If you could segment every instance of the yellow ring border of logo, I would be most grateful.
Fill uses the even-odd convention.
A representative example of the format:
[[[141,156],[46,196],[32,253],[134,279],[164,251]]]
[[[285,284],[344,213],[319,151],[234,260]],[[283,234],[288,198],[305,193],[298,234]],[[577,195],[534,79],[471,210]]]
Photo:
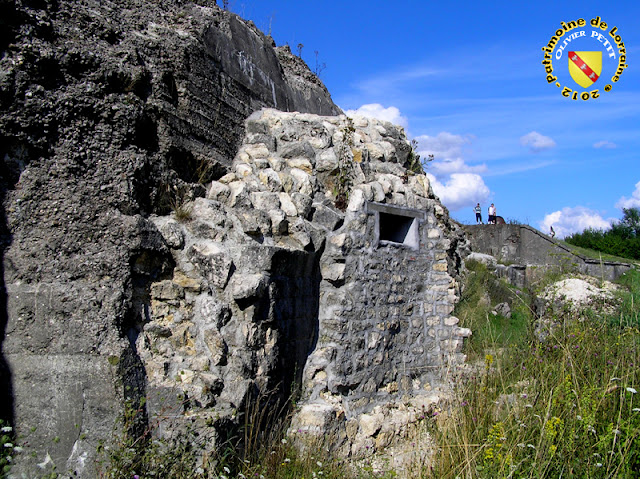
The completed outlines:
[[[576,100],[579,98],[586,101],[592,98],[594,99],[600,96],[599,90],[585,91],[581,92],[562,85],[557,81],[557,77],[553,75],[553,59],[552,55],[560,38],[567,32],[577,28],[587,26],[586,21],[582,18],[565,23],[561,20],[560,24],[562,28],[558,29],[550,39],[546,46],[542,47],[544,54],[542,63],[545,69],[547,84],[555,83],[558,88],[562,88],[561,92],[562,96]],[[621,35],[617,34],[618,28],[613,26],[608,33],[615,43],[618,50],[619,57],[618,66],[615,74],[611,78],[612,83],[618,82],[624,71],[628,66],[626,63],[626,48],[622,39]],[[608,27],[607,23],[602,21],[599,16],[590,20],[590,26],[605,31]],[[610,82],[603,87],[604,92],[610,92],[613,87]]]

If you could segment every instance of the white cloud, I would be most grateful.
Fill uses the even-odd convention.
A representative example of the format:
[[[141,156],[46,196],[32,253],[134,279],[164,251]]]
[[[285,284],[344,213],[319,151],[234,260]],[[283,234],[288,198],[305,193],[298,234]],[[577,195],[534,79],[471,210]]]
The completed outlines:
[[[620,209],[625,208],[640,207],[640,181],[635,186],[635,190],[632,194],[631,198],[621,197],[618,201],[615,206]]]
[[[481,176],[473,173],[453,173],[443,182],[439,181],[432,173],[426,173],[429,179],[434,192],[440,199],[443,204],[452,211],[456,211],[467,206],[471,207],[478,202],[484,202],[489,197],[490,191],[484,182]]]
[[[612,219],[605,220],[599,213],[582,206],[576,207],[565,207],[561,210],[546,215],[543,220],[539,223],[540,230],[545,233],[550,232],[550,226],[553,226],[557,236],[561,238],[574,233],[583,232],[586,228],[607,229],[611,226]]]
[[[423,159],[427,159],[430,155],[434,155],[434,161],[428,164],[429,171],[441,179],[445,176],[455,173],[484,173],[487,169],[485,164],[473,166],[467,164],[462,157],[463,153],[463,146],[471,143],[471,137],[452,134],[448,132],[440,132],[437,136],[433,137],[426,135],[422,135],[415,138],[418,143],[418,151]]]
[[[400,125],[406,129],[408,128],[408,119],[400,113],[400,111],[397,107],[393,106],[386,108],[382,105],[377,103],[365,104],[355,110],[346,110],[345,113],[348,116],[356,116],[356,115],[374,118],[390,122],[396,125]]]
[[[471,143],[471,137],[465,137],[447,132],[440,132],[437,136],[433,137],[426,135],[417,136],[415,139],[418,143],[418,149],[420,154],[426,157],[430,154],[433,154],[437,160],[449,160],[462,156],[462,146]]]
[[[442,161],[434,161],[428,164],[428,169],[438,177],[441,177],[446,175],[450,175],[454,173],[484,173],[487,169],[486,165],[471,166],[466,164],[462,158]],[[425,159],[427,155],[420,155]]]
[[[473,166],[467,164],[463,158],[465,145],[470,145],[472,137],[458,135],[447,132],[441,132],[434,136],[422,135],[415,138],[418,142],[418,151],[422,159],[427,159],[429,155],[434,155],[435,160],[427,164],[427,173],[434,191],[444,205],[452,211],[456,211],[466,207],[471,207],[477,203],[485,201],[490,196],[490,191],[479,173],[484,173],[487,169],[486,164]]]
[[[599,141],[593,144],[594,149],[595,148],[600,148],[613,149],[618,147],[615,143],[609,141],[603,140],[604,141]]]
[[[537,152],[552,148],[556,146],[556,144],[554,140],[535,131],[533,131],[521,137],[520,138],[520,144],[523,146],[527,146],[533,152]]]

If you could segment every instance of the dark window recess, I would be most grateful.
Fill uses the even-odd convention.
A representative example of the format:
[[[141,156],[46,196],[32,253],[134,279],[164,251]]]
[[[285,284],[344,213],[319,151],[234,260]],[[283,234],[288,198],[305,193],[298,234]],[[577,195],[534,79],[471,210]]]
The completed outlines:
[[[398,243],[405,243],[410,230],[416,218],[396,215],[380,212],[379,215],[379,239],[382,241],[388,241]]]

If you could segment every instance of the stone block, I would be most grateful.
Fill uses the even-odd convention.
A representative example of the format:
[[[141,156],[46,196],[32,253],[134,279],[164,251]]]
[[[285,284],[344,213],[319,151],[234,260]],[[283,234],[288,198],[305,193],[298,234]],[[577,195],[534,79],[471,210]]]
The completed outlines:
[[[448,271],[448,266],[446,262],[438,262],[440,263],[435,263],[432,268],[434,270],[432,271],[440,272],[444,272]]]
[[[310,403],[302,406],[298,412],[293,416],[291,424],[290,431],[295,434],[308,433],[321,435],[332,428],[334,421],[340,417],[338,409],[332,405],[324,403]]]
[[[267,288],[269,280],[268,276],[264,274],[240,274],[236,273],[233,277],[229,285],[232,297],[237,301],[260,297],[263,296]]]
[[[283,159],[279,157],[274,156],[270,156],[268,159],[269,164],[274,171],[277,172],[281,172],[286,166],[286,161]]]
[[[390,204],[402,206],[408,206],[407,201],[405,195],[401,193],[393,192],[389,201]]]
[[[364,192],[360,189],[354,189],[349,196],[349,200],[347,208],[348,211],[353,212],[361,211],[364,209],[365,199]]]
[[[455,333],[458,337],[467,338],[465,337],[469,337],[473,334],[472,333],[471,329],[467,328],[462,328],[458,327],[457,329],[456,327]]]
[[[281,205],[281,209],[289,216],[298,216],[298,211],[293,201],[291,196],[287,193],[279,193],[279,197]]]
[[[304,158],[315,161],[315,152],[309,141],[298,141],[294,142],[283,142],[278,145],[278,155],[285,159],[298,158]]]
[[[227,201],[231,193],[230,187],[226,184],[218,181],[212,181],[206,196],[207,199],[215,200],[224,203]]]
[[[321,151],[327,149],[331,144],[331,136],[326,134],[322,134],[308,139],[309,143],[316,151],[320,150]]]
[[[384,195],[391,194],[392,190],[393,184],[388,177],[388,175],[384,174],[379,174],[381,175],[377,175],[377,181],[380,185],[383,191]]]
[[[228,347],[221,334],[215,329],[208,329],[204,331],[204,341],[209,351],[211,363],[217,366],[226,365],[227,360]]]
[[[159,225],[158,224],[158,229],[163,238],[169,247],[175,249],[181,249],[184,245],[184,233],[181,226],[177,221],[173,220],[169,220]]]
[[[453,316],[449,316],[444,319],[444,325],[447,326],[454,326],[459,323],[459,319]]]
[[[294,181],[294,185],[292,189],[299,192],[309,196],[313,196],[313,189],[310,175],[304,171],[298,168],[293,168],[290,170],[290,174]]]
[[[152,284],[150,294],[152,299],[161,300],[178,300],[184,298],[184,289],[177,284],[170,280],[164,280]]]
[[[274,210],[278,210],[280,207],[280,201],[278,193],[272,192],[261,191],[259,192],[253,192],[249,195],[254,208],[267,212]]]
[[[312,174],[313,170],[313,165],[308,159],[304,158],[292,158],[287,160],[287,165],[291,168],[296,168],[301,170],[308,174]]]
[[[338,167],[338,159],[333,149],[329,149],[320,153],[317,158],[316,163],[316,170],[320,173],[325,172],[332,171]]]
[[[219,330],[228,323],[231,318],[231,310],[227,305],[209,295],[201,295],[197,301],[200,318],[205,324],[213,324],[217,330]]]
[[[259,235],[271,235],[271,220],[267,212],[255,209],[239,211],[238,217],[241,223],[243,232],[248,235],[256,236]]]
[[[344,281],[344,277],[345,263],[335,263],[327,264],[323,263],[321,266],[321,272],[322,278],[334,284],[340,283]]]
[[[231,182],[238,181],[238,177],[232,172],[230,172],[218,179],[219,182],[227,185],[231,183]]]
[[[338,225],[343,221],[343,215],[339,211],[329,206],[319,203],[315,203],[313,206],[313,214],[311,220],[313,223],[323,227],[330,231],[334,231]]]
[[[244,145],[244,151],[248,154],[251,159],[267,159],[270,153],[268,147],[263,143],[259,143],[255,144]]]
[[[236,181],[229,183],[230,193],[228,201],[228,205],[232,207],[251,207],[251,202],[249,196],[249,192],[246,183],[241,181]]]
[[[410,177],[408,182],[409,186],[416,195],[421,196],[427,198],[429,197],[429,191],[430,185],[428,177],[425,175],[419,174],[421,175],[415,175]]]
[[[234,172],[237,176],[239,178],[244,178],[252,174],[253,170],[250,164],[246,163],[236,163],[234,167]]]
[[[289,223],[287,219],[286,215],[281,209],[275,209],[268,212],[271,222],[273,235],[287,235]]]
[[[451,313],[453,311],[454,307],[453,303],[446,303],[444,304],[440,304],[436,305],[436,312],[439,314],[443,315],[447,315]]]
[[[180,271],[175,271],[172,280],[175,284],[188,291],[199,293],[202,288],[202,284],[200,279],[191,277],[187,275]]]
[[[297,211],[299,217],[307,219],[311,213],[312,203],[312,198],[308,195],[301,193],[295,192],[291,194],[291,198]]]
[[[233,264],[231,258],[214,243],[200,243],[192,246],[189,250],[187,255],[190,261],[196,266],[207,281],[219,288],[224,288],[229,278]]]
[[[368,152],[369,158],[373,161],[384,161],[384,157],[385,153],[383,148],[379,144],[375,143],[365,143],[365,147]]]
[[[283,185],[280,176],[275,169],[269,168],[265,168],[259,172],[258,177],[262,185],[266,186],[270,191],[274,192],[278,192],[283,190]]]
[[[372,437],[378,433],[382,427],[384,419],[384,415],[380,413],[376,413],[374,414],[362,414],[359,419],[359,433],[365,437]]]
[[[284,192],[289,193],[293,190],[295,186],[295,182],[293,177],[288,173],[284,171],[278,173],[282,187],[284,191]]]

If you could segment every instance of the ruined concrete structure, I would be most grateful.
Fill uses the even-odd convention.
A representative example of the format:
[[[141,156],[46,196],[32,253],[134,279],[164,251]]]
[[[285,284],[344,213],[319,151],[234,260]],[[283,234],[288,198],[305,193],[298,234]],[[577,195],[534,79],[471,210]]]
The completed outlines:
[[[524,287],[533,283],[543,275],[545,271],[553,268],[567,272],[577,272],[610,281],[614,281],[631,268],[631,264],[612,261],[592,259],[579,254],[565,245],[544,234],[528,225],[518,224],[501,224],[496,225],[468,225],[463,227],[470,242],[471,249],[475,252],[491,255],[506,265],[499,265],[495,273],[509,280],[512,284]]]
[[[390,124],[364,118],[328,117],[263,110],[247,119],[247,134],[229,173],[211,184],[207,197],[194,200],[190,219],[179,223],[175,216],[151,217],[169,245],[175,267],[163,280],[151,284],[149,304],[141,304],[136,345],[148,376],[147,393],[152,397],[178,395],[190,398],[190,413],[227,423],[233,411],[244,406],[252,393],[280,388],[287,394],[293,384],[303,384],[302,413],[296,423],[296,429],[326,432],[328,427],[342,427],[346,449],[362,444],[364,437],[357,440],[359,416],[383,404],[400,404],[404,399],[431,394],[433,389],[447,384],[446,369],[462,362],[461,340],[471,332],[457,326],[457,319],[450,316],[458,295],[456,278],[461,262],[462,236],[432,193],[426,176],[410,174],[404,167],[410,150],[403,131]],[[345,213],[333,206],[341,176],[349,182],[349,200]],[[312,429],[327,420],[328,412],[344,424],[323,424],[319,431]],[[346,421],[355,420],[351,437],[346,438]]]
[[[207,1],[24,0],[0,3],[4,28],[1,34],[0,117],[0,279],[0,413],[26,442],[14,472],[30,475],[36,466],[91,478],[98,442],[112,437],[126,400],[148,398],[138,426],[160,419],[159,435],[196,423],[215,438],[235,427],[238,413],[256,393],[271,391],[286,397],[294,384],[303,387],[303,405],[296,420],[299,430],[312,433],[334,428],[344,454],[355,454],[365,445],[384,447],[416,417],[414,409],[433,400],[432,391],[447,384],[446,370],[463,359],[458,349],[467,332],[451,316],[465,241],[430,189],[426,177],[408,172],[410,148],[402,130],[387,123],[342,117],[321,82],[286,48],[278,49],[251,24]],[[320,114],[280,113],[263,107]]]

